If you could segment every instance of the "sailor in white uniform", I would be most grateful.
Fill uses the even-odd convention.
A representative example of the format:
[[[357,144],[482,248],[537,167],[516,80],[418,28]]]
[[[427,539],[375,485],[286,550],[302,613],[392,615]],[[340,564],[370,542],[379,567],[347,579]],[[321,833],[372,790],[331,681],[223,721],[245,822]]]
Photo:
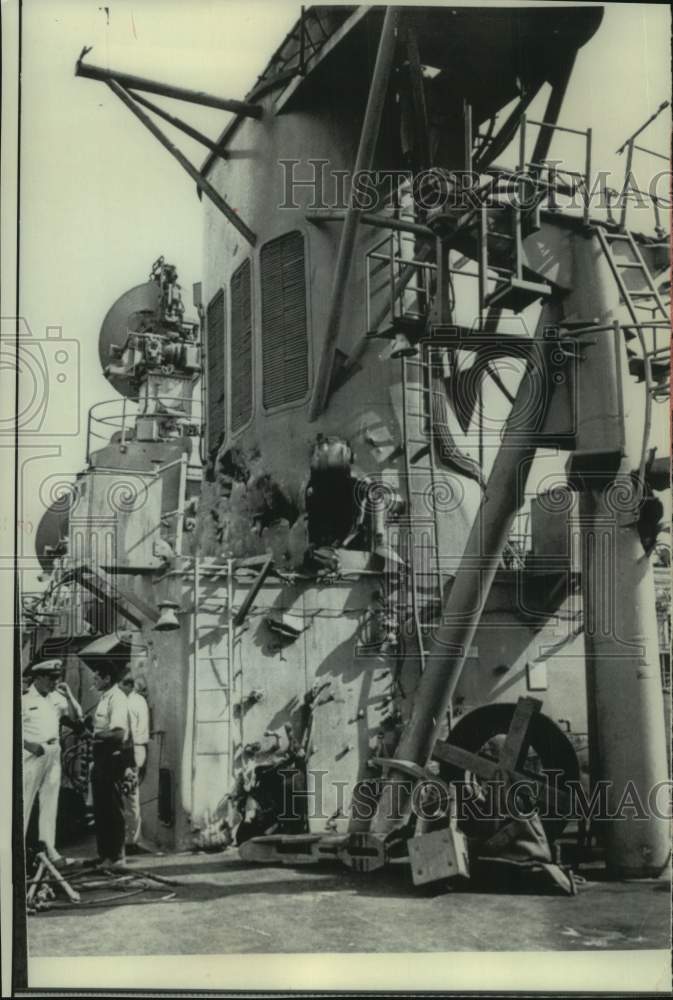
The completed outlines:
[[[135,773],[136,781],[125,796],[126,854],[138,853],[141,834],[140,786],[144,778],[147,758],[147,748],[150,737],[149,705],[138,689],[145,684],[140,680],[135,680],[132,674],[127,674],[119,683],[120,689],[127,695],[131,730],[134,747]]]
[[[65,685],[62,686],[66,697],[56,689],[62,673],[62,661],[57,659],[39,661],[31,670],[32,683],[22,698],[23,752],[23,785],[24,837],[27,830],[35,799],[39,798],[39,839],[44,843],[49,859],[57,863],[63,859],[55,847],[56,827],[61,774],[60,721],[63,716],[69,715],[71,709],[81,716],[81,710]]]

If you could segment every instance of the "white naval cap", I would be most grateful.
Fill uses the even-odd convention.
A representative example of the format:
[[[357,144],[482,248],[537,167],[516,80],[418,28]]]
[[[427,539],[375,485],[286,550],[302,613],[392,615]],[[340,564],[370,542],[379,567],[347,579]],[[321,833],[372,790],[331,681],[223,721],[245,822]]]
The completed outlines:
[[[59,659],[50,659],[39,661],[28,668],[27,674],[34,675],[37,673],[50,674],[56,673],[60,674],[63,667],[63,661]]]

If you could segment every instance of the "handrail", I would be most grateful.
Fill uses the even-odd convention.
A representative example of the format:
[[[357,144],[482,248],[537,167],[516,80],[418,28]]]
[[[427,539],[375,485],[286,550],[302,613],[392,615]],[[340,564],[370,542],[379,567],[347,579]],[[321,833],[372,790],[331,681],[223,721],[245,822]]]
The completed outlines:
[[[414,291],[419,295],[425,296],[428,306],[430,301],[430,277],[436,270],[436,264],[415,256],[406,258],[402,253],[402,245],[414,242],[398,232],[391,232],[372,246],[366,255],[365,280],[365,289],[366,329],[369,334],[374,334],[383,317],[377,315],[375,323],[372,317],[372,303],[375,296],[387,287],[390,301],[385,314],[391,313],[392,320],[405,317],[422,318],[426,313],[413,310],[398,309],[398,304],[406,291]],[[374,287],[373,279],[376,274],[387,269],[388,277]],[[414,273],[420,276],[420,283],[413,282]],[[380,268],[372,269],[372,262],[380,262]]]
[[[624,144],[627,151],[624,178],[621,193],[622,204],[619,225],[620,229],[626,229],[628,203],[633,194],[649,200],[653,209],[655,220],[655,232],[658,237],[662,238],[666,235],[666,231],[661,224],[660,205],[666,206],[671,204],[670,199],[654,194],[650,191],[643,191],[632,182],[633,155],[635,150],[669,162],[669,158],[658,152],[636,145],[633,137]]]
[[[94,441],[101,441],[104,445],[110,443],[115,432],[121,431],[121,444],[129,440],[128,436],[137,418],[146,415],[139,411],[137,402],[122,398],[116,398],[100,401],[89,408],[87,417],[86,456],[87,466],[91,463]],[[178,418],[188,424],[200,428],[202,421],[203,408],[201,399],[196,396],[190,400],[190,412],[185,411],[184,416],[180,414]],[[176,404],[176,399],[172,396],[153,397],[153,402],[167,405]],[[148,417],[161,416],[156,414],[147,414]],[[134,410],[130,409],[129,404],[133,404]],[[169,417],[173,414],[165,414]]]

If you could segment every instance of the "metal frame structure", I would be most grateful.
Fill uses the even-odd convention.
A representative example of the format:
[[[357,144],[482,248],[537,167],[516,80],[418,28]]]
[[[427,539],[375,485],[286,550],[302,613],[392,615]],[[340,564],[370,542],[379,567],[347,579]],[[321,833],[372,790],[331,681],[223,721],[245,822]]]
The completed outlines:
[[[255,234],[204,176],[143,111],[139,105],[143,105],[174,126],[220,155],[218,144],[210,140],[197,130],[133,92],[140,90],[208,107],[234,112],[240,117],[248,117],[259,120],[264,112],[260,105],[223,98],[162,83],[119,71],[103,69],[83,62],[84,57],[91,49],[86,47],[82,51],[76,65],[76,75],[104,82],[181,166],[196,184],[198,189],[206,195],[251,246],[256,244],[257,238]]]

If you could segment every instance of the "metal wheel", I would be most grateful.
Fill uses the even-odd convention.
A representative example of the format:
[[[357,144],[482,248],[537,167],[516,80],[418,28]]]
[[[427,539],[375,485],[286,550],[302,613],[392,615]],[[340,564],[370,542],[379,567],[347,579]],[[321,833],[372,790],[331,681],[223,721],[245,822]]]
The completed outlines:
[[[566,802],[557,801],[553,793],[550,800],[542,811],[542,825],[550,843],[560,835],[567,824],[568,782],[578,782],[580,774],[579,764],[573,745],[558,726],[546,716],[538,714],[531,718],[526,735],[519,772],[534,781],[537,774],[542,779],[542,772],[557,771],[559,775],[555,788],[561,793],[566,792]],[[448,743],[491,761],[499,760],[499,748],[508,733],[516,705],[503,703],[484,706],[465,715],[453,727]],[[440,769],[441,776],[445,781],[481,782],[476,770],[468,771],[442,762]],[[490,822],[471,818],[460,823],[468,835],[479,836],[486,833],[485,825]]]

